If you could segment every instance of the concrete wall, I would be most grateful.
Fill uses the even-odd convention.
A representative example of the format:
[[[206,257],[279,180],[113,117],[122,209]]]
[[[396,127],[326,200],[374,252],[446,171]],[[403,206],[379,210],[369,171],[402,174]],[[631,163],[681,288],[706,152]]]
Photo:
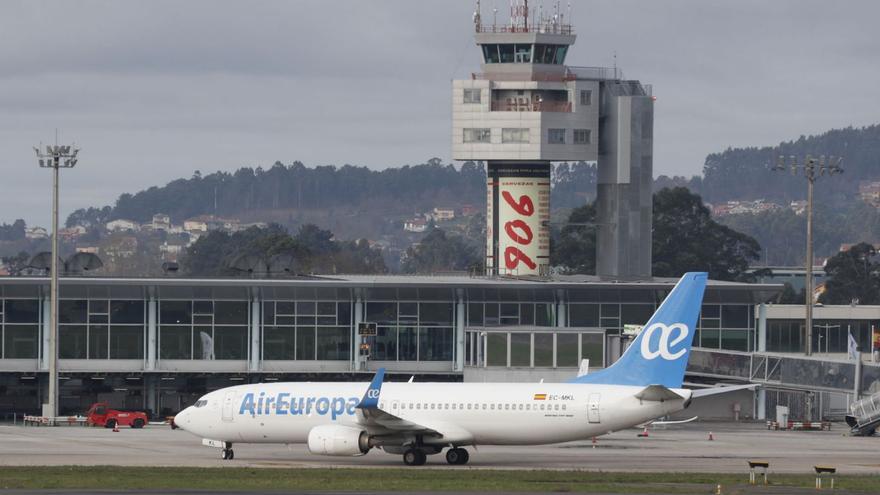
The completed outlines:
[[[614,82],[607,82],[602,84],[601,109],[603,118],[599,131],[597,209],[599,227],[597,237],[597,273],[600,277],[620,279],[647,278],[651,276],[653,153],[653,99],[649,96],[618,96],[613,88]]]
[[[739,404],[740,409],[739,420],[750,420],[755,419],[755,392],[744,390],[695,399],[688,408],[671,416],[671,419],[680,420],[698,416],[700,420],[735,420],[734,405]]]
[[[572,161],[579,160],[594,161],[598,158],[599,97],[599,83],[595,81],[543,82],[528,81],[500,82],[481,80],[457,80],[453,82],[452,129],[452,147],[454,160],[519,160],[542,161]],[[491,111],[492,89],[518,90],[530,90],[541,89],[566,91],[571,105],[571,112],[529,111]],[[491,128],[491,141],[487,143],[464,143],[463,132],[466,128]],[[502,132],[504,128],[529,129],[529,143],[502,143]],[[566,129],[565,144],[548,144],[548,131],[551,127]],[[591,143],[574,145],[574,129],[589,129],[591,133]],[[463,103],[463,96],[465,88],[481,90],[481,103]],[[592,105],[580,105],[580,90],[592,90]]]

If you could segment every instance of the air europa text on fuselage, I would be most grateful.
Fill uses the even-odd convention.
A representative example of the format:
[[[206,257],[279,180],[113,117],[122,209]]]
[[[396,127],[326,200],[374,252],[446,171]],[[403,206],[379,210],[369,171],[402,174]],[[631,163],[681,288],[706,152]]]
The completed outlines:
[[[309,415],[313,413],[320,415],[330,414],[333,420],[342,415],[354,415],[359,399],[355,397],[294,397],[292,393],[283,392],[268,396],[265,392],[254,393],[250,391],[243,396],[239,411],[239,415]]]

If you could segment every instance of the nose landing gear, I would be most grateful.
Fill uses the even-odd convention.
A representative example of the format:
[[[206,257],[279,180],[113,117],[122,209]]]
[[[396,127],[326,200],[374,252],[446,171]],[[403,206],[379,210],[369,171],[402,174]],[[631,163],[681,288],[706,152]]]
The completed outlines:
[[[234,452],[232,448],[223,448],[221,451],[221,459],[226,460],[230,460],[234,459]]]

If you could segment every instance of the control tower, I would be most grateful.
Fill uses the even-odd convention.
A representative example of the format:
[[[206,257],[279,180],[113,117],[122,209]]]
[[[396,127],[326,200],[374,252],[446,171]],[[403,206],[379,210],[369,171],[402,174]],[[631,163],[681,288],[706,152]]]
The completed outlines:
[[[650,87],[624,78],[617,68],[565,66],[566,58],[577,37],[557,5],[552,13],[530,10],[528,0],[517,0],[512,7],[508,24],[483,24],[478,0],[474,17],[476,42],[482,58],[481,72],[472,74],[471,79],[453,81],[452,142],[453,160],[483,160],[488,165],[486,271],[488,275],[547,275],[549,271],[551,162],[565,161],[598,161],[597,275],[607,278],[629,279],[651,277],[652,156],[653,100]]]

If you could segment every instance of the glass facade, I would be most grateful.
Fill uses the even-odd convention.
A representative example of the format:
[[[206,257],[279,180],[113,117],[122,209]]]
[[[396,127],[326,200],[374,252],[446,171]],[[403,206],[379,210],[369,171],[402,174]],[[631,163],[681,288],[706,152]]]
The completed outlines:
[[[466,332],[465,365],[475,366],[523,368],[528,367],[578,367],[582,359],[589,359],[590,367],[603,367],[605,362],[605,333],[598,331],[579,331],[567,329],[520,329],[512,330],[483,328],[485,329],[470,329]]]
[[[145,322],[145,303],[141,300],[75,299],[61,299],[59,303],[59,359],[144,359]]]
[[[536,44],[519,44],[503,43],[501,44],[485,44],[481,45],[484,59],[484,63],[525,63],[548,64],[559,65],[563,64],[567,53],[568,45]]]
[[[350,301],[287,300],[263,301],[263,360],[350,360],[352,345],[351,340],[352,310]]]
[[[866,352],[871,348],[871,340],[872,328],[880,328],[880,320],[855,320],[837,319],[831,320],[813,319],[812,350],[816,353],[848,353],[848,336],[851,332],[861,351]],[[786,319],[767,320],[767,352],[804,352],[804,320]]]
[[[40,304],[39,299],[2,299],[0,303],[0,330],[2,330],[2,348],[0,354],[4,359],[34,359],[38,357],[40,345],[40,327],[41,323]]]
[[[159,359],[244,360],[248,358],[248,326],[250,311],[249,301],[207,300],[160,300],[159,305]]]
[[[377,323],[377,336],[368,338],[371,349],[371,359],[381,361],[449,361],[453,360],[454,340],[454,306],[452,290],[417,289],[401,290],[371,290],[365,305],[365,321]]]
[[[617,356],[616,337],[629,325],[644,325],[665,295],[665,290],[636,288],[548,288],[510,289],[501,284],[442,288],[416,287],[403,283],[397,287],[329,288],[294,286],[261,287],[257,293],[251,286],[203,286],[175,285],[158,287],[151,304],[145,287],[133,285],[119,288],[97,285],[66,287],[59,305],[59,357],[64,360],[143,360],[154,359],[155,369],[189,369],[179,362],[162,367],[161,361],[237,361],[236,367],[252,359],[273,362],[276,370],[289,370],[279,362],[309,361],[347,364],[357,358],[356,321],[377,323],[377,336],[367,338],[371,361],[442,363],[456,360],[456,325],[463,321],[464,361],[485,366],[538,367],[577,367],[581,359],[589,359],[594,368]],[[41,355],[47,314],[45,288],[12,291],[0,289],[0,359],[38,359]],[[695,337],[695,346],[746,351],[755,349],[755,310],[748,302],[719,304],[717,292],[704,305]],[[802,331],[795,322],[771,320],[768,326],[768,351],[800,351]],[[814,347],[822,352],[845,352],[847,332],[817,320]],[[848,324],[866,349],[871,328],[863,320]],[[212,364],[212,369],[240,370]],[[459,301],[464,314],[457,315]]]

